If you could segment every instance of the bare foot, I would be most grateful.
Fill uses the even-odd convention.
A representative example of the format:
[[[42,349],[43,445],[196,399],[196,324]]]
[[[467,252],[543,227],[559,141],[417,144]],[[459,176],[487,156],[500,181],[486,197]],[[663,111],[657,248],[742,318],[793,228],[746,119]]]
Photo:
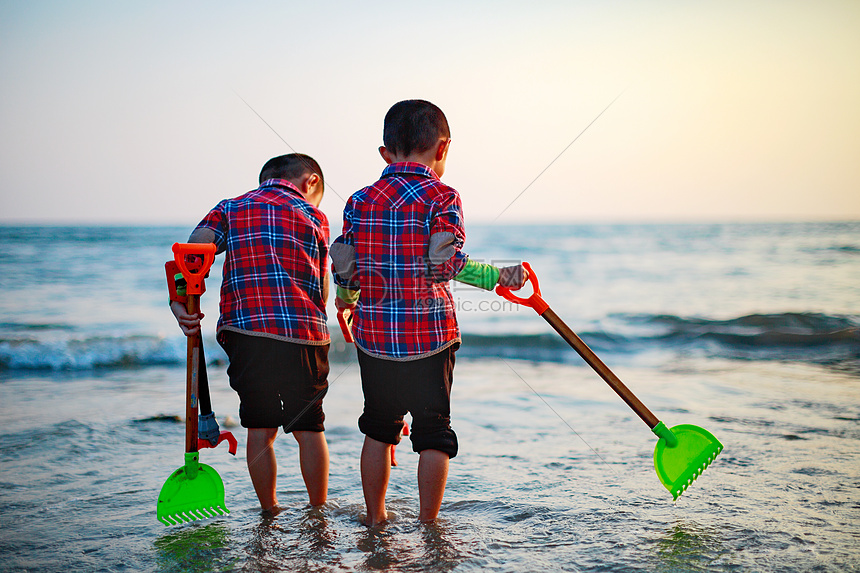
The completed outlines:
[[[387,511],[381,516],[380,516],[375,519],[371,519],[368,515],[365,520],[365,525],[368,527],[374,527],[381,524],[385,523],[388,519]]]
[[[264,517],[271,518],[276,516],[286,509],[278,505],[275,505],[267,509],[263,509],[261,513]]]

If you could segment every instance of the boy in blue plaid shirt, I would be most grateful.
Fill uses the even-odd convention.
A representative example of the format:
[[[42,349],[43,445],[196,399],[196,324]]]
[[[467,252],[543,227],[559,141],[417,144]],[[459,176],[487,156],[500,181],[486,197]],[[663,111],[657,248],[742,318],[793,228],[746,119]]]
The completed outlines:
[[[258,188],[235,198],[223,200],[207,214],[190,236],[189,243],[216,243],[217,251],[225,253],[217,338],[229,357],[228,374],[231,386],[240,396],[240,424],[248,429],[247,448],[248,471],[263,510],[278,512],[276,489],[277,467],[273,445],[280,427],[292,434],[299,444],[300,467],[312,506],[326,502],[329,462],[327,443],[324,434],[322,400],[327,390],[329,332],[326,323],[326,311],[329,228],[326,216],[318,208],[324,189],[323,173],[315,160],[303,154],[290,154],[270,159],[261,170]],[[198,331],[202,314],[189,315],[183,303],[173,302],[171,308],[185,334],[192,334]]]
[[[496,283],[518,288],[524,283],[524,270],[521,265],[500,269],[473,261],[461,250],[466,239],[459,192],[441,182],[451,141],[447,120],[438,106],[424,100],[407,100],[397,103],[386,113],[381,154],[387,165],[379,181],[353,194],[345,205],[343,232],[330,249],[338,291],[337,308],[354,308],[353,334],[358,353],[365,403],[358,427],[366,435],[361,457],[361,477],[367,509],[367,524],[373,526],[386,520],[385,497],[391,468],[391,445],[399,443],[405,413],[413,415],[410,434],[413,450],[418,452],[419,519],[425,523],[437,519],[446,484],[449,461],[458,451],[457,437],[450,425],[450,399],[455,353],[461,341],[449,281],[453,279],[490,290]]]

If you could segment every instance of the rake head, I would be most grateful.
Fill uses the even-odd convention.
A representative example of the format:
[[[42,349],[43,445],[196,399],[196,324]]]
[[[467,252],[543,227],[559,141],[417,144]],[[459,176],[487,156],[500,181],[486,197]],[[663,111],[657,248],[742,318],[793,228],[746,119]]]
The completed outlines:
[[[662,422],[653,431],[661,438],[656,445],[654,453],[654,465],[659,478],[663,484],[672,495],[674,500],[678,499],[709,466],[723,449],[723,445],[708,431],[698,426],[685,424],[672,427],[670,431]]]
[[[160,507],[157,514],[157,519],[167,526],[176,525],[213,517],[224,516],[229,515],[229,510],[222,505],[218,506],[203,507],[190,504],[184,508],[173,508],[171,513],[166,513],[162,514]]]
[[[226,507],[224,485],[218,473],[210,466],[199,463],[199,453],[190,451],[186,455],[186,464],[174,471],[162,487],[157,504],[157,519],[167,526],[220,516],[228,515],[229,511]]]

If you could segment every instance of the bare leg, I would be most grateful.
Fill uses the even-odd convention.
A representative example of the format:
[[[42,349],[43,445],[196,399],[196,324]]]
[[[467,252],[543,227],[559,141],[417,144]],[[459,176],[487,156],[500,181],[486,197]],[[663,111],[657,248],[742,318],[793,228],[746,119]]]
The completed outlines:
[[[380,442],[366,436],[361,455],[361,477],[367,512],[367,526],[373,526],[383,522],[387,519],[387,513],[385,507],[385,497],[390,474],[391,463],[390,456],[390,444]]]
[[[273,444],[278,434],[279,428],[249,428],[247,439],[247,463],[250,476],[256,493],[261,505],[264,510],[274,510],[277,506],[276,486],[277,470],[277,464]]]
[[[427,449],[421,452],[419,457],[418,472],[418,480],[420,507],[419,518],[420,522],[433,522],[439,513],[446,485],[449,462],[449,455],[438,450]]]
[[[300,431],[294,431],[293,435],[299,445],[299,455],[301,472],[309,495],[309,503],[314,506],[321,505],[326,502],[329,471],[329,454],[324,432]]]

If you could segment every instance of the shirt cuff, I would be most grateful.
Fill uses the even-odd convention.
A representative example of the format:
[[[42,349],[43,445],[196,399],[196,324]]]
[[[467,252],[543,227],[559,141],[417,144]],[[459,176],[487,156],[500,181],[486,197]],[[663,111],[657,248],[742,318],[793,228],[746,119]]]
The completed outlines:
[[[336,292],[336,296],[348,304],[352,305],[357,303],[360,295],[360,290],[352,290],[345,288],[341,286],[337,286]]]

